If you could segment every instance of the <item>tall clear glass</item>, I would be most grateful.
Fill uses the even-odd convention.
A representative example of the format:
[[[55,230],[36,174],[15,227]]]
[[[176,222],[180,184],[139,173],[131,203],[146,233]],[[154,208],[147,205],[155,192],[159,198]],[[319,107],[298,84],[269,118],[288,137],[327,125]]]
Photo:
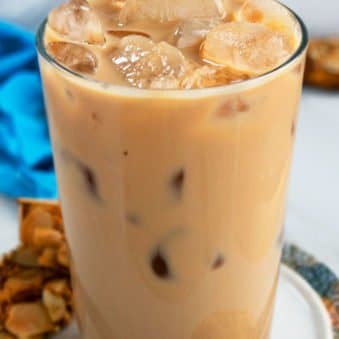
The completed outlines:
[[[37,42],[62,208],[73,265],[72,272],[78,318],[83,339],[268,339],[281,254],[285,202],[298,107],[301,92],[307,35],[303,22],[291,12],[296,21],[301,36],[299,49],[286,63],[268,74],[240,83],[209,89],[160,91],[135,89],[97,82],[67,70],[47,54],[43,42],[45,23],[41,26]]]

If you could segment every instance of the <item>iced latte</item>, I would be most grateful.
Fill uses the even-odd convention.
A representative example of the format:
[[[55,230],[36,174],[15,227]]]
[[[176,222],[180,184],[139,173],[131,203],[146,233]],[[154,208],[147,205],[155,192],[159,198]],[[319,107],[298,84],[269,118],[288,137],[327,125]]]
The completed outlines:
[[[78,317],[83,339],[269,339],[269,334],[282,246],[285,200],[302,80],[307,36],[302,23],[293,13],[273,0],[72,0],[53,10],[39,32],[38,46],[61,201],[73,265],[73,280]]]

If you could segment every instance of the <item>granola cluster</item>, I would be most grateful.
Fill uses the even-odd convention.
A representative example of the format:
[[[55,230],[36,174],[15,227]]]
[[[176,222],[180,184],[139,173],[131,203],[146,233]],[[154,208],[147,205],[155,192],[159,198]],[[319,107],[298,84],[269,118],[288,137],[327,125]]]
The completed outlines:
[[[69,269],[69,257],[63,229],[63,222],[59,205],[53,202],[48,202],[28,200],[20,200],[20,233],[21,243],[19,247],[0,260],[0,339],[11,339],[15,338],[30,339],[42,339],[48,334],[58,332],[71,321],[73,312],[72,293]]]

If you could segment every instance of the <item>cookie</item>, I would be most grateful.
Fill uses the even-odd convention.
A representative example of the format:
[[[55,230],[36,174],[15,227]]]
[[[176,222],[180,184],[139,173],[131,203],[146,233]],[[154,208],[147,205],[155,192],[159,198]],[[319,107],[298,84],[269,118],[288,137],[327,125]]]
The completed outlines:
[[[316,39],[311,40],[308,52],[305,75],[305,83],[311,85],[326,88],[335,89],[339,89],[339,37],[328,37],[330,38]]]

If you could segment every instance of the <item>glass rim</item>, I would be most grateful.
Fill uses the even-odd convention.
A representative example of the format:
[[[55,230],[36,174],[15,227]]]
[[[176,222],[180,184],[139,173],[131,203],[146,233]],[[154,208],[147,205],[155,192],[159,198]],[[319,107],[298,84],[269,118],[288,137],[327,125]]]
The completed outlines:
[[[44,35],[48,20],[47,17],[43,20],[38,29],[36,37],[36,47],[39,54],[51,65],[68,76],[71,76],[74,80],[78,80],[88,85],[94,85],[99,90],[114,93],[121,95],[147,97],[162,97],[191,98],[193,95],[198,97],[216,95],[221,93],[231,93],[248,89],[255,87],[258,83],[267,81],[287,68],[306,51],[309,41],[309,36],[307,28],[304,22],[296,12],[284,4],[277,0],[272,0],[285,8],[294,19],[299,26],[301,37],[299,46],[291,56],[283,63],[274,69],[253,78],[235,83],[212,87],[195,89],[143,89],[110,83],[108,82],[97,80],[69,69],[54,59],[46,50],[44,42]]]

